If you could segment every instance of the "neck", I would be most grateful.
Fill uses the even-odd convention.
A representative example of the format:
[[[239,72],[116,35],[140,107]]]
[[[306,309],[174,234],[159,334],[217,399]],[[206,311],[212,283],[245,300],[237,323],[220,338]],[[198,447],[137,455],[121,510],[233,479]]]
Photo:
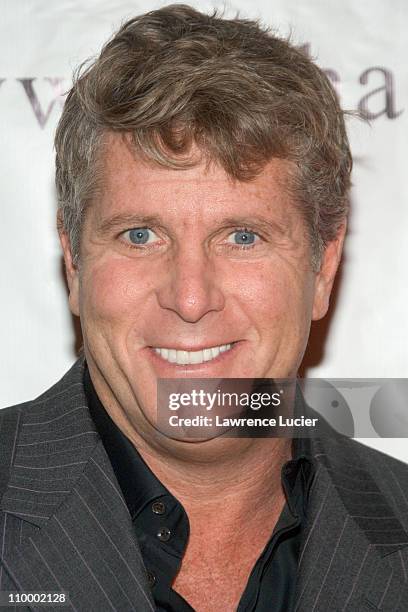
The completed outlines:
[[[212,442],[199,443],[203,445],[212,445],[211,452],[203,459],[203,454],[192,453],[189,461],[187,457],[157,452],[157,449],[144,445],[137,447],[143,458],[153,472],[184,506],[189,516],[195,514],[196,509],[202,515],[204,507],[208,513],[215,512],[222,505],[228,504],[229,516],[247,513],[248,508],[253,509],[254,499],[258,505],[279,505],[283,497],[281,485],[281,469],[283,464],[291,458],[291,440],[279,438],[253,439],[236,438],[222,441],[223,447],[221,453]]]

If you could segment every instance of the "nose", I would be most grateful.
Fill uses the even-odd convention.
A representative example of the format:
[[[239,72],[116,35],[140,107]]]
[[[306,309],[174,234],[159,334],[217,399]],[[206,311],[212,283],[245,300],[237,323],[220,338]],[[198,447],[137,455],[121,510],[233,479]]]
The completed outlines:
[[[158,302],[162,308],[173,311],[186,322],[195,323],[201,320],[207,313],[221,311],[224,307],[225,301],[223,293],[217,282],[217,276],[214,263],[210,259],[205,252],[198,249],[182,249],[176,255],[166,262],[165,280],[157,291]]]

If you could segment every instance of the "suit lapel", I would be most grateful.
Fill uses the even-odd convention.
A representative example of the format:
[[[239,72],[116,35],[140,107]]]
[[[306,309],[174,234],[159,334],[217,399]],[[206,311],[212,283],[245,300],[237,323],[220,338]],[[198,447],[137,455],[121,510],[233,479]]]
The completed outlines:
[[[39,527],[33,536],[15,547],[3,560],[5,568],[22,591],[67,591],[73,610],[154,610],[142,560],[129,513],[107,455],[90,417],[82,385],[83,363],[81,359],[59,383],[22,412],[22,421],[9,484],[1,503],[1,510]]]
[[[408,542],[408,536],[371,475],[366,469],[357,444],[351,440],[337,437],[312,440],[313,454],[315,458],[317,469],[308,504],[308,521],[303,536],[299,562],[295,611],[300,612],[321,612],[343,610],[351,611],[370,610],[385,610],[394,611],[408,609],[406,568],[405,564]]]

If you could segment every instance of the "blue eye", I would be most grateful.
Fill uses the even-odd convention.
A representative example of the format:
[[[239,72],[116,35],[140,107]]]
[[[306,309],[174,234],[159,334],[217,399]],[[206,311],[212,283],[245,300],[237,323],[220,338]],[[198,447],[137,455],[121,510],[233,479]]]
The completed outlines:
[[[151,229],[141,227],[143,228],[134,228],[125,232],[123,234],[132,244],[137,245],[144,245],[148,243],[154,242],[157,237],[155,233]]]
[[[254,243],[257,236],[255,232],[248,230],[244,229],[240,230],[234,231],[231,235],[234,240],[230,241],[237,245],[250,245]]]

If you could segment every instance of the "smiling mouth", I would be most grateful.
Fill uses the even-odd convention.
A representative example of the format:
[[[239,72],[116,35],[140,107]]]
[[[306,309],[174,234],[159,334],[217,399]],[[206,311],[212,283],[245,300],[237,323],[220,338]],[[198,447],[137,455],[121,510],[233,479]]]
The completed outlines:
[[[165,361],[179,365],[201,364],[215,359],[222,353],[228,352],[236,344],[234,343],[227,344],[211,347],[196,351],[191,351],[168,348],[160,348],[152,347],[155,352]]]

